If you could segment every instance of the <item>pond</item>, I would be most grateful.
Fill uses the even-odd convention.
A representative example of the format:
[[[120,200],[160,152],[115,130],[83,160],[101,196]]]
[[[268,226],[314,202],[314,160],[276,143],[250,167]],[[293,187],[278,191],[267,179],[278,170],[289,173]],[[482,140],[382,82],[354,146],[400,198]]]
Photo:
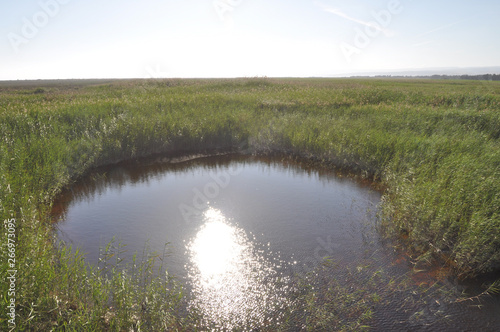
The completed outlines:
[[[271,158],[235,155],[221,155],[212,157],[160,158],[125,163],[97,170],[63,194],[54,206],[58,238],[85,251],[87,262],[96,264],[103,247],[114,238],[127,245],[123,257],[129,262],[135,252],[141,253],[146,245],[159,252],[167,250],[166,269],[183,283],[187,289],[188,307],[196,307],[210,321],[220,328],[230,329],[251,324],[258,326],[268,309],[288,305],[291,277],[313,271],[328,258],[343,268],[331,270],[331,278],[343,278],[345,269],[359,269],[361,262],[371,261],[373,271],[382,268],[397,276],[404,276],[411,268],[383,244],[375,230],[376,212],[382,195],[369,184],[356,182],[325,168],[315,168],[287,158]],[[449,327],[450,318],[463,320],[463,314],[479,315],[464,305],[433,308],[431,304],[406,311],[400,309],[405,300],[403,294],[375,309],[373,327],[380,330],[422,327],[428,324],[441,329]],[[499,323],[492,317],[487,325],[482,318],[464,321],[462,326],[488,326]],[[441,309],[440,320],[416,319],[414,314],[433,315]]]

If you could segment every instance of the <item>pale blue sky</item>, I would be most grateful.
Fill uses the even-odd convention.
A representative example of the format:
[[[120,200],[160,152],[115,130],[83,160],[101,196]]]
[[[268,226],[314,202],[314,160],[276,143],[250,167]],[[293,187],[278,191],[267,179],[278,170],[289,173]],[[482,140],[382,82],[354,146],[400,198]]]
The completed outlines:
[[[254,0],[12,0],[0,2],[0,79],[178,77],[302,76],[326,76],[357,72],[446,67],[475,67],[500,66],[500,0],[457,1],[405,0],[320,0],[314,1]]]

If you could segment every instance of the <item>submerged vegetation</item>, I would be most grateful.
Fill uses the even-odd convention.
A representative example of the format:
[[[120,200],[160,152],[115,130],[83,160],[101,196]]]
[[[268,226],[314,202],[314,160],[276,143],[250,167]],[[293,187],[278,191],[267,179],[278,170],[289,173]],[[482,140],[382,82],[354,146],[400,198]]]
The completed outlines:
[[[92,167],[150,155],[212,151],[216,149],[234,150],[249,153],[283,153],[320,162],[364,178],[378,181],[385,188],[380,218],[381,228],[389,237],[399,239],[414,255],[417,264],[439,262],[450,267],[455,275],[464,278],[500,270],[500,86],[499,82],[406,80],[310,79],[237,79],[233,80],[149,80],[105,82],[65,82],[61,84],[0,84],[0,217],[15,235],[15,250],[11,250],[6,230],[1,236],[2,300],[0,323],[2,330],[12,328],[7,313],[12,290],[5,278],[8,270],[16,270],[14,287],[16,327],[21,330],[75,329],[80,330],[155,330],[162,329],[196,330],[196,314],[181,313],[182,294],[173,280],[153,274],[150,256],[125,270],[86,266],[81,256],[64,247],[56,247],[48,213],[55,195]],[[319,328],[337,310],[347,310],[339,306],[321,312],[307,293],[296,303],[302,303],[302,310],[318,309],[302,320]],[[371,309],[363,304],[351,313],[355,319],[338,328],[359,329],[369,322]],[[377,300],[363,293],[345,294],[334,285],[343,300],[353,296],[359,304]]]

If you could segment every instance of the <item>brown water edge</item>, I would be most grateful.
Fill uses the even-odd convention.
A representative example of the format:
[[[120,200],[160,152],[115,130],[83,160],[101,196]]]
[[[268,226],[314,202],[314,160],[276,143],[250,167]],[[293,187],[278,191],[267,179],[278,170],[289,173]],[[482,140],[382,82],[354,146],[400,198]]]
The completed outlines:
[[[53,215],[63,216],[67,211],[68,203],[77,195],[82,195],[101,190],[99,182],[102,186],[102,179],[100,174],[131,166],[140,166],[148,168],[148,174],[153,175],[163,173],[166,164],[170,170],[185,169],[184,162],[217,156],[242,155],[241,153],[236,154],[229,150],[225,151],[219,150],[210,152],[194,154],[185,154],[181,153],[155,156],[125,161],[96,168],[89,171],[86,176],[96,181],[77,182],[70,190],[66,191],[66,195],[60,195],[53,205]],[[388,243],[387,249],[393,260],[391,264],[398,270],[402,271],[410,269],[409,280],[416,288],[432,287],[438,284],[445,284],[451,287],[455,287],[459,290],[461,286],[457,284],[450,273],[452,269],[448,266],[442,266],[435,263],[428,266],[416,263],[409,252],[404,252],[404,248],[394,248],[394,243]],[[332,167],[328,163],[312,158],[308,159],[285,154],[270,153],[253,156],[258,160],[270,163],[272,158],[277,158],[285,165],[299,165],[307,174],[332,174]],[[354,179],[361,185],[380,190],[381,185],[357,174],[347,174],[338,171],[334,173],[340,178],[346,177]],[[136,173],[129,172],[129,177],[122,181],[139,181],[144,176],[140,170]],[[402,325],[400,326],[420,326],[416,320],[421,318],[413,315],[402,315],[401,318],[405,317],[409,320],[413,320],[416,325]],[[375,330],[387,330],[395,327],[385,324],[374,324]],[[477,301],[485,301],[479,298],[470,300],[475,306]],[[440,306],[440,299],[434,299],[435,305]],[[381,309],[385,314],[392,309]],[[398,298],[397,302],[405,299]]]
[[[402,234],[395,238],[389,238],[387,244],[392,247],[397,257],[395,261],[396,264],[403,264],[412,268],[412,273],[411,277],[416,285],[427,285],[431,286],[438,282],[446,282],[455,287],[463,294],[464,298],[458,301],[470,299],[480,300],[480,296],[490,296],[497,292],[493,292],[487,293],[489,286],[500,280],[500,270],[482,274],[471,277],[469,271],[463,271],[458,268],[455,262],[449,254],[441,251],[434,251],[431,255],[427,257],[421,253],[412,249],[408,235]]]
[[[424,259],[419,254],[412,251],[407,243],[408,237],[403,235],[397,238],[384,239],[385,247],[393,253],[393,260],[391,264],[399,270],[409,269],[404,283],[408,285],[408,290],[422,294],[422,298],[416,300],[426,304],[422,307],[409,305],[415,312],[408,319],[409,325],[417,331],[442,331],[443,327],[435,323],[444,321],[448,327],[445,331],[500,331],[500,295],[497,290],[490,287],[500,280],[500,271],[480,275],[473,278],[461,278],[457,272],[456,266],[453,261],[448,255],[442,253],[438,255],[434,253],[432,258]],[[375,330],[385,330],[387,326],[374,325]],[[455,312],[455,315],[447,316],[445,312]],[[397,301],[402,299],[397,297]]]

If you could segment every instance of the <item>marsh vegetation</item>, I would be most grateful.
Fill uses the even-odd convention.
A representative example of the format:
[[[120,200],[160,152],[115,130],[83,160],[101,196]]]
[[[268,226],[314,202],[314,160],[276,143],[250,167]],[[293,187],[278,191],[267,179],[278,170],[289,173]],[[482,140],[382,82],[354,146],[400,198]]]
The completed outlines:
[[[146,252],[131,265],[121,267],[120,246],[111,244],[103,249],[102,266],[88,266],[81,255],[66,247],[56,246],[49,216],[54,197],[92,168],[144,156],[207,152],[221,150],[257,154],[282,153],[339,170],[354,177],[378,182],[383,191],[379,228],[387,237],[400,244],[418,268],[437,263],[448,267],[455,278],[473,278],[500,270],[500,84],[496,82],[464,81],[322,79],[236,79],[232,80],[142,80],[135,81],[42,83],[22,84],[3,82],[0,86],[0,213],[3,220],[16,219],[16,327],[20,330],[124,330],[128,329],[157,330],[166,329],[195,330],[200,328],[198,314],[182,312],[182,290],[169,278],[154,272],[154,261],[162,257]],[[360,284],[359,291],[346,290],[332,280],[323,301],[302,286],[286,322],[295,327],[304,325],[313,330],[347,317],[337,329],[357,329],[370,324],[374,304],[382,299],[368,290],[369,282]],[[6,275],[8,250],[1,250],[2,275]],[[6,305],[0,311],[2,328],[8,328]],[[7,301],[8,284],[2,282],[2,302]],[[375,283],[380,274],[371,274],[367,279]],[[7,248],[7,238],[2,235],[2,247]],[[308,314],[294,316],[298,309]]]

